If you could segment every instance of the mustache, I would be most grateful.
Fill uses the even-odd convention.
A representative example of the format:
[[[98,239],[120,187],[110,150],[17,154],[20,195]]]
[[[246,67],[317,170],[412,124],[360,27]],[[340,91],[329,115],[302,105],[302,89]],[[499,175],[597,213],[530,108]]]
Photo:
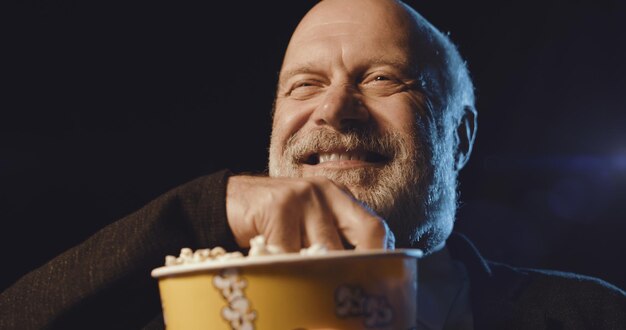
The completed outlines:
[[[400,134],[393,132],[385,133],[381,133],[370,128],[364,128],[354,129],[344,132],[340,132],[327,128],[321,128],[305,133],[299,132],[291,136],[285,144],[284,154],[286,159],[296,162],[304,162],[314,154],[337,151],[344,151],[348,152],[355,151],[371,153],[386,159],[401,158],[407,157],[407,152]]]

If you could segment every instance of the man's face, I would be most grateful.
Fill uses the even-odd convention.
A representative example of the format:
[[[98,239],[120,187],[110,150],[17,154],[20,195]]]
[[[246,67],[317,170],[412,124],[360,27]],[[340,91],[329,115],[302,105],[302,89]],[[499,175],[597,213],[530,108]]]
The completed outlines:
[[[359,199],[388,221],[400,244],[406,245],[424,218],[424,201],[431,172],[426,130],[423,125],[423,118],[429,116],[424,96],[420,91],[414,70],[409,23],[396,7],[381,10],[380,6],[391,6],[387,3],[363,1],[356,13],[349,1],[329,1],[326,6],[317,6],[301,23],[292,38],[285,56],[279,79],[270,149],[269,171],[271,176],[301,177],[324,176],[344,185]]]

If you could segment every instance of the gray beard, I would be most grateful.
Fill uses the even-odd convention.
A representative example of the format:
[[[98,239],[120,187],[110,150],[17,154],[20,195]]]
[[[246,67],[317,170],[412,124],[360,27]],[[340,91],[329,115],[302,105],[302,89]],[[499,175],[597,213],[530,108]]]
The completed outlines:
[[[311,174],[303,172],[298,161],[304,155],[315,152],[343,149],[347,150],[364,149],[391,156],[391,160],[380,167],[355,168],[342,170],[330,169],[318,169],[314,175],[320,175],[340,184],[345,185],[358,200],[375,213],[386,220],[396,239],[396,247],[406,248],[411,247],[423,249],[427,253],[440,244],[449,236],[452,228],[456,198],[456,175],[452,175],[453,179],[450,185],[450,175],[444,175],[449,166],[443,167],[441,161],[450,162],[450,160],[432,158],[432,144],[423,144],[417,133],[412,135],[394,132],[381,134],[370,130],[353,130],[342,134],[328,129],[321,129],[302,136],[294,135],[287,141],[284,151],[278,150],[274,143],[270,147],[269,174],[273,177],[304,177]]]

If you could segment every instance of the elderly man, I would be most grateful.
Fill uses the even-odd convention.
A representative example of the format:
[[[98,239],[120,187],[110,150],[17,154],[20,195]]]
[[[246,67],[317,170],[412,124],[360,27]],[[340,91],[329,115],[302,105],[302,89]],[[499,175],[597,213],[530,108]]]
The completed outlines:
[[[203,177],[172,190],[135,213],[108,226],[89,239],[26,276],[2,294],[0,301],[1,328],[139,328],[146,325],[161,326],[158,290],[148,271],[160,265],[163,257],[185,246],[202,247],[221,245],[230,250],[247,249],[250,238],[262,233],[270,243],[292,252],[319,242],[334,250],[352,246],[357,249],[416,247],[426,251],[420,270],[418,329],[600,328],[615,329],[626,325],[626,296],[623,291],[597,279],[570,274],[514,268],[484,261],[464,237],[452,233],[456,204],[456,178],[468,159],[475,136],[476,118],[472,84],[463,61],[452,43],[414,10],[395,0],[325,0],[316,5],[302,20],[291,38],[279,77],[269,157],[270,177],[230,175],[227,170]]]

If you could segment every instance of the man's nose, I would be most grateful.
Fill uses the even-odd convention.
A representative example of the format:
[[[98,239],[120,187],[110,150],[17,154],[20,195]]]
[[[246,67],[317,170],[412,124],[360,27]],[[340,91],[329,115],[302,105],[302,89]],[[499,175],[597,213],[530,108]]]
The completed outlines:
[[[357,96],[357,92],[353,90],[350,86],[337,86],[328,89],[324,97],[322,102],[315,111],[313,118],[316,125],[327,125],[332,127],[339,131],[345,130],[353,126],[357,126],[366,122],[369,118],[369,112]]]

